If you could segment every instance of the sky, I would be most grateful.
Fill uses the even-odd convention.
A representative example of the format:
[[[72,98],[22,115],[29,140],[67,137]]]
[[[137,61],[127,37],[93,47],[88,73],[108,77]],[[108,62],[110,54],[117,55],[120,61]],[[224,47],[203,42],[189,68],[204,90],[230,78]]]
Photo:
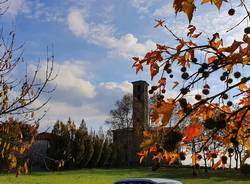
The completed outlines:
[[[35,66],[40,61],[42,71],[46,58],[46,47],[53,51],[55,58],[55,71],[59,76],[49,84],[56,87],[56,91],[51,94],[51,100],[47,105],[48,111],[45,118],[41,121],[41,130],[45,130],[52,127],[56,120],[66,121],[70,117],[76,122],[80,122],[81,119],[85,119],[88,127],[97,130],[102,126],[106,130],[108,127],[104,123],[108,116],[109,112],[114,106],[116,100],[120,99],[124,94],[133,92],[131,82],[137,80],[145,80],[151,84],[155,83],[149,77],[148,68],[137,75],[132,67],[132,56],[142,56],[148,51],[155,48],[156,43],[161,43],[171,45],[176,43],[169,33],[161,29],[154,29],[155,19],[164,18],[168,26],[177,34],[181,36],[185,36],[187,32],[188,21],[185,15],[175,15],[170,1],[166,0],[47,0],[9,0],[7,5],[8,9],[6,13],[0,17],[0,23],[5,34],[12,30],[16,31],[16,44],[24,44],[24,59],[30,67]],[[199,6],[194,16],[192,24],[208,35],[212,33],[219,32],[222,36],[226,34],[226,30],[239,22],[244,15],[241,9],[237,8],[237,0],[233,0],[219,11],[213,6],[209,5]],[[225,45],[235,39],[239,39],[242,32],[235,30],[228,35],[224,41]],[[227,11],[231,6],[236,8],[236,15],[232,17],[228,16]],[[37,103],[42,103],[45,98],[41,98]],[[245,23],[241,26],[246,27]]]

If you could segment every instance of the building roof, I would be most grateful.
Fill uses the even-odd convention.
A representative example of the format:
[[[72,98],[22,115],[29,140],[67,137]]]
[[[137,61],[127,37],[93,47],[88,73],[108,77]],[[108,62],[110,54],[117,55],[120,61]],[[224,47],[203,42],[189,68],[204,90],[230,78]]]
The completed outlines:
[[[36,140],[46,140],[51,141],[56,139],[57,135],[52,133],[45,132],[41,132],[43,133],[39,133],[36,137]]]
[[[147,85],[149,85],[146,81],[142,80],[137,80],[139,81],[134,81],[130,83],[134,84],[143,83]]]

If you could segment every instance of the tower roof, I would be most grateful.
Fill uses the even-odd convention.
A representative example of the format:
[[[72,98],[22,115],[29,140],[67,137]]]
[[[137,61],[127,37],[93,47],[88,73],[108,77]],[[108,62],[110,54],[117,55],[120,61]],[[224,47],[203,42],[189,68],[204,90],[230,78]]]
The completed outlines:
[[[141,84],[139,83],[143,84],[146,84],[148,87],[149,85],[146,81],[142,80],[140,80],[131,82],[134,86],[134,84]]]

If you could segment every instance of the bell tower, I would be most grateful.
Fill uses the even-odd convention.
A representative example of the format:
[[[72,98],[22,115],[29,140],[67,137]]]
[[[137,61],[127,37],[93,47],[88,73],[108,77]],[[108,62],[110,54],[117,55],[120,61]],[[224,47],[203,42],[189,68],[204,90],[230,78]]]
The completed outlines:
[[[143,133],[144,130],[148,129],[149,125],[149,121],[148,102],[148,83],[145,81],[139,80],[141,81],[138,81],[132,82],[133,86],[133,112],[132,116],[133,124],[133,128],[135,135],[137,135],[139,139],[139,142],[142,137]]]

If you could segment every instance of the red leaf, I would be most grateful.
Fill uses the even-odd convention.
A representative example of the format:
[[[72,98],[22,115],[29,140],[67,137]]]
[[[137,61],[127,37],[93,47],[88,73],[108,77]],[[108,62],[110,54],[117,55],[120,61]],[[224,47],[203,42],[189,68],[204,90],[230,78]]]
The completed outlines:
[[[193,139],[194,138],[200,136],[202,133],[202,129],[203,131],[202,127],[197,123],[195,122],[193,123],[187,127],[184,131],[185,138],[184,141],[192,141]]]

